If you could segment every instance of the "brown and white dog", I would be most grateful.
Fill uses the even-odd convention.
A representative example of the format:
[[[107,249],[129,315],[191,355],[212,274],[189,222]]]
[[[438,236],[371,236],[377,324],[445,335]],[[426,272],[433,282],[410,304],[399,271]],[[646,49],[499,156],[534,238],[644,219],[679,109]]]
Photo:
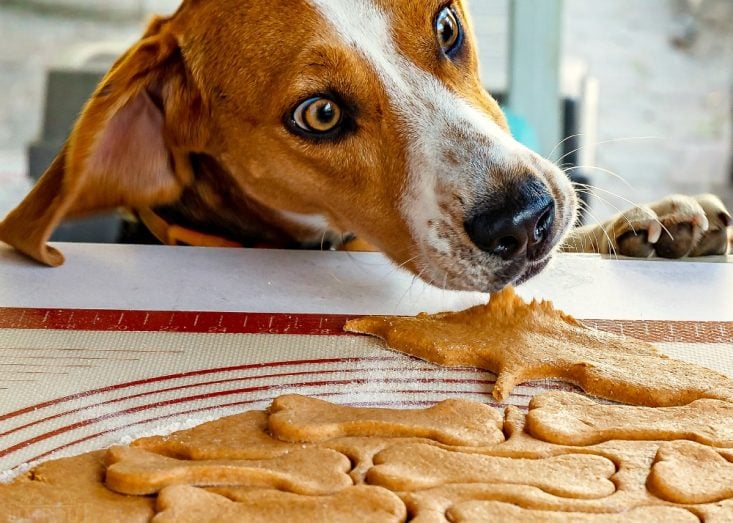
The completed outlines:
[[[118,206],[135,211],[166,244],[190,237],[209,243],[252,245],[319,246],[324,239],[336,246],[353,233],[427,281],[445,288],[490,291],[527,279],[542,269],[575,223],[577,206],[574,188],[560,169],[513,140],[498,104],[484,90],[478,74],[477,53],[465,6],[461,0],[185,0],[174,16],[154,20],[141,40],[117,61],[89,101],[59,156],[27,198],[0,225],[0,238],[40,262],[54,266],[64,262],[61,253],[46,244],[60,220]],[[574,231],[564,245],[568,250],[614,250],[631,255],[720,253],[727,249],[726,230],[730,217],[718,200],[680,197],[615,218],[606,225]]]

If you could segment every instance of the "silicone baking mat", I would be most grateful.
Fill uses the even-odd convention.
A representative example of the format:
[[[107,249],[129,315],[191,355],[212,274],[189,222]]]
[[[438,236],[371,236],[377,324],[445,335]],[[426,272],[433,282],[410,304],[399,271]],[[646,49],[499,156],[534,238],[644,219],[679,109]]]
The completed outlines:
[[[347,315],[331,315],[12,308],[1,308],[0,313],[0,469],[8,479],[10,470],[44,459],[76,454],[151,434],[169,432],[244,410],[265,408],[274,397],[292,392],[350,405],[390,407],[423,407],[454,396],[490,403],[494,376],[484,371],[440,368],[385,350],[379,340],[341,333]],[[733,322],[631,321],[585,320],[589,326],[654,342],[669,355],[692,361],[733,376]],[[544,381],[518,387],[507,402],[525,408],[532,396],[550,389],[575,390],[569,385]]]

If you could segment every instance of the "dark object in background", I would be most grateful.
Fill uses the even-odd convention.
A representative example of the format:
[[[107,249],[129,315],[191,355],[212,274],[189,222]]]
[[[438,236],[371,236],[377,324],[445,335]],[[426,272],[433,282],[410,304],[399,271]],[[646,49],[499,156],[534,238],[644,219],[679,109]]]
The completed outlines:
[[[579,165],[579,161],[581,145],[579,136],[580,118],[580,112],[579,103],[576,99],[563,99],[564,109],[563,135],[567,137],[561,148],[562,152],[562,164],[567,167],[575,167]],[[576,186],[576,192],[583,203],[583,207],[578,215],[578,221],[575,226],[580,226],[586,223],[587,214],[587,210],[590,206],[590,194],[586,191],[579,191]],[[582,169],[574,169],[569,176],[572,182],[579,184],[590,185],[590,178],[583,173]]]

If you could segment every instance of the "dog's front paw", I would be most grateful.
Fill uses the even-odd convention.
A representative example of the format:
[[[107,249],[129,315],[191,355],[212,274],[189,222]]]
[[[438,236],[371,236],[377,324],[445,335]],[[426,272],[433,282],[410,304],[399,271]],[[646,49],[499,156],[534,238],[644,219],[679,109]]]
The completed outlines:
[[[602,225],[580,227],[573,231],[563,247],[564,251],[579,252],[596,252],[640,258],[656,256],[667,258],[691,257],[727,254],[731,246],[731,216],[720,199],[712,195],[706,194],[697,196],[674,195],[649,205],[638,206],[621,213]]]
[[[729,248],[728,229],[732,219],[720,199],[712,195],[688,196],[674,195],[649,205],[637,207],[618,216],[612,220],[604,227],[610,242],[609,252],[634,257],[645,257],[656,256],[675,259],[691,256],[698,256],[726,254]]]
[[[705,212],[709,222],[709,228],[700,239],[689,255],[693,257],[711,255],[722,255],[726,254],[730,251],[733,241],[733,229],[730,228],[733,223],[730,212],[726,208],[722,201],[718,197],[708,194],[694,197],[702,207]]]

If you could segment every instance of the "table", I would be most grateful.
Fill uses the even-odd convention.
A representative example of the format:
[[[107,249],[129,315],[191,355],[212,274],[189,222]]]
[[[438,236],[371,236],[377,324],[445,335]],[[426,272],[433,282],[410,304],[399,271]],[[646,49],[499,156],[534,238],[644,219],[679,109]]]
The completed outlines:
[[[473,369],[442,369],[385,350],[378,340],[344,335],[341,329],[346,318],[367,314],[412,314],[462,308],[487,300],[486,294],[443,291],[426,285],[395,267],[380,254],[142,246],[65,244],[66,265],[55,269],[38,266],[5,247],[0,247],[0,472],[0,480],[22,464],[103,447],[153,433],[169,432],[243,410],[265,408],[272,398],[287,393],[305,394],[345,404],[402,407],[425,406],[455,396],[489,402],[493,376]],[[518,290],[523,297],[551,299],[557,306],[592,326],[653,341],[666,353],[733,375],[733,263],[614,260],[591,255],[560,255],[544,273]],[[531,396],[548,389],[574,390],[571,385],[543,382],[520,386],[506,403],[525,408]]]

